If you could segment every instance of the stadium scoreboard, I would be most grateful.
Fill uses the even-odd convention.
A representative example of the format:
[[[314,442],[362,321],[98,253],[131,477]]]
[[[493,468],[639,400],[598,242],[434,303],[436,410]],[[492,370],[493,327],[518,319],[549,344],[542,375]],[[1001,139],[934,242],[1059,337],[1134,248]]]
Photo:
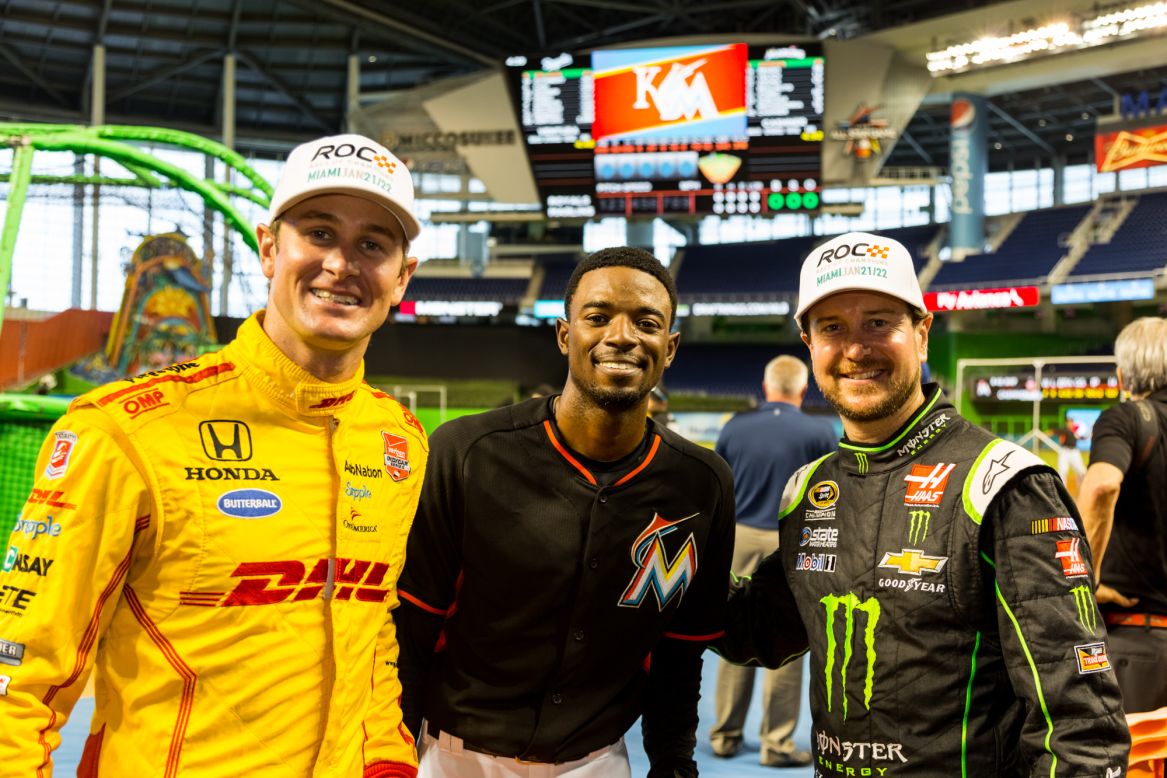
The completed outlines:
[[[741,43],[597,50],[587,54],[564,54],[539,58],[516,56],[506,59],[508,79],[533,176],[548,217],[655,216],[713,214],[771,214],[818,209],[820,185],[824,68],[821,44],[751,46]]]

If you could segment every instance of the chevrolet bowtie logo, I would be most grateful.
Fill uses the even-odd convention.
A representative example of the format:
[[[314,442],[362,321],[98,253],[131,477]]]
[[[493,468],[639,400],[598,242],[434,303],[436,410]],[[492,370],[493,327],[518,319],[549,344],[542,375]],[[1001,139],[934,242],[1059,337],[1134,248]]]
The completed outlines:
[[[924,572],[937,573],[941,571],[948,560],[947,557],[929,555],[920,550],[914,549],[903,549],[900,553],[890,552],[885,552],[879,567],[893,569],[903,574],[919,576]]]

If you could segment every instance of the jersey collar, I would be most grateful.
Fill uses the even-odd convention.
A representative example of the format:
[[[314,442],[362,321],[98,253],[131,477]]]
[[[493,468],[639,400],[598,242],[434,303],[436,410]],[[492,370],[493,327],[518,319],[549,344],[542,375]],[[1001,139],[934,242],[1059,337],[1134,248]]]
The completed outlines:
[[[890,470],[909,460],[914,459],[947,430],[957,415],[954,406],[949,403],[937,384],[924,384],[925,401],[912,418],[885,442],[871,446],[860,446],[844,440],[840,442],[839,461],[846,470],[860,474]]]
[[[350,404],[363,380],[364,364],[362,360],[354,377],[341,382],[325,382],[313,376],[294,362],[281,351],[262,328],[264,311],[259,311],[243,322],[231,347],[241,357],[236,360],[244,365],[249,378],[266,397],[289,414],[305,417],[325,417],[336,416]]]

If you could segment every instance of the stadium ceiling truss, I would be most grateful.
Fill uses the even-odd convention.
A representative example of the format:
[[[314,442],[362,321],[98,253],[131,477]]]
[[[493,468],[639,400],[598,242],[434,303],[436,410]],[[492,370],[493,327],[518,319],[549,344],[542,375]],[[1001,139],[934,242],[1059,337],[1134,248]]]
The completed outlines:
[[[105,80],[104,121],[174,127],[209,137],[223,136],[224,70],[229,53],[235,57],[234,146],[242,152],[277,156],[295,142],[343,128],[348,104],[355,94],[372,95],[495,67],[509,54],[559,51],[640,39],[699,34],[782,34],[848,38],[983,6],[971,0],[723,0],[429,0],[425,3],[375,0],[0,0],[0,81],[0,120],[80,123],[92,121],[91,91],[96,49],[103,50]],[[1052,161],[1083,162],[1090,158],[1095,117],[1111,113],[1117,95],[1167,83],[1167,71],[1161,68],[994,96],[989,139],[991,169],[1032,167]],[[887,160],[890,166],[948,166],[947,104],[924,104]]]

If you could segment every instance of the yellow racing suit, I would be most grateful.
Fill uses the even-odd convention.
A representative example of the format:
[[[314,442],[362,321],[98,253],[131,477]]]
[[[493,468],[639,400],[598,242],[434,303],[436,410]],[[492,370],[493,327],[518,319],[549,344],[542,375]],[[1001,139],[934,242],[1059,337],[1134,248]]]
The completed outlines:
[[[35,486],[10,539],[0,583],[0,764],[4,775],[49,776],[61,728],[95,666],[96,708],[79,775],[156,778],[178,776],[412,777],[418,761],[412,736],[402,724],[395,627],[390,611],[398,605],[397,584],[429,450],[426,436],[415,418],[395,400],[363,383],[363,368],[346,383],[321,383],[290,361],[263,332],[260,313],[243,323],[236,339],[219,352],[95,390],[77,399],[53,429],[38,458]]]

